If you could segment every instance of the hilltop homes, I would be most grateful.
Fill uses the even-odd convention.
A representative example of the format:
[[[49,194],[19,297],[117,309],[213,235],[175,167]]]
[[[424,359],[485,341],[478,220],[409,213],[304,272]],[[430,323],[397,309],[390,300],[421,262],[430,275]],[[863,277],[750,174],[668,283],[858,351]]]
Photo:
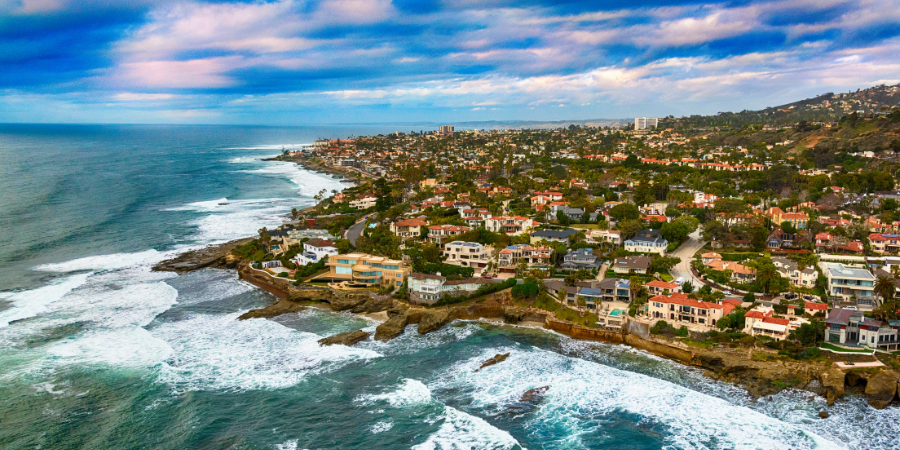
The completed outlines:
[[[806,267],[801,270],[796,262],[783,257],[773,257],[772,261],[782,277],[790,280],[795,286],[813,288],[818,277],[818,273],[814,268]]]
[[[322,258],[329,257],[333,257],[338,255],[338,251],[331,240],[318,238],[314,238],[303,243],[303,252],[294,257],[294,263],[301,266],[319,262]]]
[[[630,256],[624,257],[616,258],[613,265],[613,271],[617,274],[646,274],[650,273],[652,258],[645,256]]]
[[[511,235],[518,235],[527,232],[541,224],[530,218],[519,216],[500,216],[488,218],[484,220],[485,227],[488,231],[504,233]]]
[[[439,274],[431,275],[432,274],[414,273],[409,276],[409,281],[408,285],[410,296],[410,303],[419,304],[433,305],[445,296],[458,296],[464,294],[469,294],[478,290],[482,285],[495,283],[493,281],[479,277],[460,280],[449,280]]]
[[[423,218],[411,218],[391,223],[390,227],[390,231],[397,236],[403,239],[418,238],[421,236],[423,230],[428,224],[427,220]]]
[[[518,244],[509,246],[499,252],[498,259],[498,263],[501,272],[514,273],[516,268],[524,262],[528,267],[544,268],[548,268],[550,263],[553,249],[549,247],[545,247],[541,246],[535,247],[525,244]]]

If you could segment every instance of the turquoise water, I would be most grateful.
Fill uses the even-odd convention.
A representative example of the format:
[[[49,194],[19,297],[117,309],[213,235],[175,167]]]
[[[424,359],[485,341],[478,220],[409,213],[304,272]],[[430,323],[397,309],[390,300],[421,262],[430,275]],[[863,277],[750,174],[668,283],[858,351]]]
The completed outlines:
[[[337,179],[306,172],[291,164],[259,161],[286,145],[310,142],[315,138],[367,134],[379,130],[213,127],[107,127],[1,126],[0,131],[0,361],[0,448],[105,449],[380,449],[761,448],[896,448],[900,421],[896,408],[876,412],[859,397],[849,397],[830,409],[831,419],[816,418],[825,401],[795,390],[753,402],[740,388],[702,378],[701,372],[626,347],[576,341],[541,330],[459,321],[437,332],[420,337],[411,326],[403,336],[386,344],[367,340],[355,347],[319,347],[315,340],[331,334],[363,328],[372,331],[376,324],[353,315],[313,309],[272,319],[235,320],[243,311],[271,303],[272,297],[236,279],[234,272],[207,269],[184,275],[150,272],[151,264],[194,246],[236,238],[278,223],[291,208],[306,205],[319,189],[340,188]],[[499,365],[473,372],[485,359],[508,351],[511,357]],[[521,402],[522,393],[544,385],[550,387],[539,401]]]

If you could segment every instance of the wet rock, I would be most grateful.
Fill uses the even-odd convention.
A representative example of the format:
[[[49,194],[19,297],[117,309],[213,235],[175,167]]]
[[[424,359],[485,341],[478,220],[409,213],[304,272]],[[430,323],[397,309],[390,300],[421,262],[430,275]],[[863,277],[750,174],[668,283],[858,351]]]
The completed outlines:
[[[526,314],[526,310],[524,308],[516,307],[505,307],[503,313],[503,318],[506,323],[514,324],[519,322],[523,320]]]
[[[404,331],[408,323],[408,314],[400,314],[392,317],[388,320],[380,325],[376,328],[375,339],[381,341],[387,341],[401,335]]]
[[[399,315],[404,315],[409,308],[407,306],[398,303],[386,311],[389,318]]]
[[[543,397],[549,389],[549,386],[544,386],[530,389],[523,394],[520,400],[522,402],[528,402],[532,403],[539,400],[543,398]]]
[[[840,368],[832,368],[822,374],[820,381],[821,381],[826,399],[829,406],[833,405],[836,400],[844,395],[845,377],[845,373]]]
[[[330,337],[324,338],[318,341],[319,344],[324,346],[329,345],[340,345],[351,346],[368,338],[370,334],[361,330],[338,334]]]
[[[283,314],[298,312],[306,309],[306,307],[297,302],[287,299],[280,299],[273,304],[264,308],[250,310],[238,317],[238,320],[243,320],[257,318],[270,318],[279,316]]]
[[[888,370],[878,372],[874,375],[869,377],[865,389],[865,395],[869,404],[877,409],[883,409],[889,405],[893,399],[897,391],[900,373]]]
[[[818,416],[822,419],[826,419],[831,415],[826,411],[820,411],[818,414]]]
[[[232,253],[236,248],[252,241],[252,237],[233,241],[224,244],[211,246],[183,253],[172,259],[160,262],[153,267],[153,271],[162,271],[185,272],[207,267],[226,268],[235,268],[241,259]]]
[[[426,334],[430,332],[435,331],[441,328],[445,325],[450,322],[451,318],[449,312],[445,310],[431,310],[423,313],[422,317],[418,320],[418,332],[421,334]]]
[[[494,365],[504,361],[509,357],[510,353],[503,354],[498,354],[491,358],[483,362],[479,368],[474,371],[477,372],[486,367]]]
[[[389,310],[393,306],[394,300],[391,298],[380,299],[370,298],[363,303],[352,308],[351,312],[359,314],[362,313],[374,313]]]
[[[363,296],[334,296],[328,300],[328,301],[332,309],[336,311],[341,311],[351,309],[360,305],[366,302],[367,298]]]

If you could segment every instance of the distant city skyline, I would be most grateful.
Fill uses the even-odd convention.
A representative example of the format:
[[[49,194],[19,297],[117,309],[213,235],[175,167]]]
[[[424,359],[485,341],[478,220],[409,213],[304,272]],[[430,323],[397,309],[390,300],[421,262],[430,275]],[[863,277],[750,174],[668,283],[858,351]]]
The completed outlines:
[[[711,3],[690,1],[628,2],[505,0],[448,2],[397,0],[282,0],[248,2],[155,0],[116,2],[105,0],[0,0],[0,122],[261,124],[282,125],[413,122],[453,123],[479,121],[617,119],[707,114],[780,105],[829,92],[845,92],[881,84],[900,84],[900,10],[894,0],[822,1],[746,1]]]

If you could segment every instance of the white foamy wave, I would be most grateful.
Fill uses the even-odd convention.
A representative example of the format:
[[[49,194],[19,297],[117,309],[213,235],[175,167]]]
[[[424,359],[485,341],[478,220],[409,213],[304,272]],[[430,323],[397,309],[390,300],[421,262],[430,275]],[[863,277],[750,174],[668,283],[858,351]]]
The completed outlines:
[[[133,253],[127,253],[93,256],[81,258],[61,263],[57,263],[45,264],[34,267],[33,270],[49,272],[58,272],[62,273],[87,270],[113,270],[142,265],[151,265],[164,260],[167,254],[152,249],[141,252]]]
[[[313,145],[313,143],[302,143],[298,144],[281,144],[263,145],[244,147],[239,147],[225,148],[222,150],[281,150],[282,148],[290,150],[295,149],[299,149],[304,147],[308,147]]]
[[[385,401],[393,407],[402,407],[417,404],[423,404],[432,401],[431,392],[426,385],[419,381],[411,379],[404,379],[402,384],[396,391],[375,395],[365,395],[358,398],[357,401],[367,404],[372,404],[381,401]]]
[[[195,315],[185,320],[164,323],[152,329],[151,333],[171,346],[175,351],[162,367],[161,380],[185,389],[223,389],[230,390],[277,389],[295,385],[310,375],[335,369],[351,361],[380,357],[379,353],[370,350],[341,346],[321,346],[316,342],[322,336],[293,330],[272,321],[262,319],[236,320],[239,313],[224,315]]]
[[[493,426],[483,419],[465,413],[449,406],[445,406],[442,418],[443,422],[438,431],[429,436],[425,442],[412,447],[415,450],[464,450],[503,449],[522,448],[520,444],[508,433]]]
[[[467,390],[472,394],[472,407],[489,415],[503,414],[529,389],[542,386],[550,386],[539,407],[528,420],[538,424],[551,424],[562,433],[573,447],[584,446],[579,437],[602,427],[604,418],[624,411],[639,416],[641,422],[666,426],[667,443],[674,448],[704,448],[713,447],[746,448],[842,448],[807,430],[713,396],[704,394],[658,379],[538,349],[524,351],[512,348],[486,350],[480,356],[460,364],[431,385],[432,389]],[[478,372],[473,372],[483,361],[496,353],[511,352],[510,357],[502,363]]]
[[[229,160],[228,162],[234,164],[239,164],[250,163],[259,161],[258,157],[245,156],[243,157],[236,157]]]
[[[335,179],[331,175],[312,172],[295,163],[275,161],[262,168],[249,170],[243,170],[240,172],[259,174],[266,176],[289,179],[300,188],[300,193],[308,197],[312,197],[323,189],[330,192],[333,189],[340,190],[349,183]]]
[[[298,448],[298,440],[294,439],[296,440],[290,440],[284,443],[275,445],[276,450],[297,450]]]
[[[0,299],[12,302],[13,307],[0,312],[0,328],[8,326],[10,322],[35,316],[47,310],[48,306],[58,301],[67,294],[85,283],[90,274],[79,274],[57,280],[43,287],[31,290],[0,294]]]
[[[393,427],[393,422],[385,422],[381,421],[383,422],[378,422],[371,427],[372,434],[376,434],[388,431]]]

